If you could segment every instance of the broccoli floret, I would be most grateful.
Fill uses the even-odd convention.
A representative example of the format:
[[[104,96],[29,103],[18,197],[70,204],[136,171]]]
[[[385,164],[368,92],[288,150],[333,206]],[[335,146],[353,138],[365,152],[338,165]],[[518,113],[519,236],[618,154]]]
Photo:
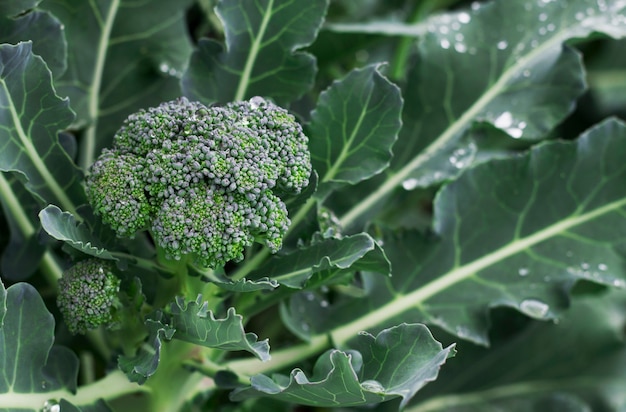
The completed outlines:
[[[91,169],[87,181],[87,194],[95,212],[122,237],[130,237],[140,230],[149,229],[156,243],[164,250],[166,258],[177,259],[190,254],[202,265],[214,268],[242,259],[244,250],[254,242],[265,244],[273,253],[279,250],[290,222],[281,196],[298,193],[308,185],[311,164],[307,138],[293,115],[263,98],[256,97],[248,101],[228,104],[224,107],[210,107],[182,98],[131,115],[114,137],[113,148],[104,151]]]
[[[109,261],[93,258],[79,262],[65,271],[59,281],[59,287],[60,291],[57,300],[57,304],[72,334],[82,334],[101,325],[109,326],[114,321],[114,313],[118,305],[118,294],[121,282],[114,274],[114,265]]]
[[[91,168],[91,179],[87,180],[86,189],[87,195],[93,206],[96,214],[102,216],[103,221],[108,224],[122,237],[131,237],[138,231],[146,227],[151,211],[151,207],[145,194],[144,184],[135,177],[141,173],[142,163],[133,154],[123,154],[105,149],[101,155]]]

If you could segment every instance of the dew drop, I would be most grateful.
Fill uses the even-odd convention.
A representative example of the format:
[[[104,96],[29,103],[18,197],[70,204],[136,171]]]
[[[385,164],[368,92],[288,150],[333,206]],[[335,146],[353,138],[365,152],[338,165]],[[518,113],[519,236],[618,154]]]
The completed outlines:
[[[505,129],[511,126],[513,122],[513,118],[511,113],[509,112],[504,112],[495,120],[494,124],[496,127]]]
[[[165,62],[161,62],[159,66],[159,70],[163,73],[169,74],[170,68],[169,64]]]
[[[302,323],[301,326],[302,331],[307,332],[310,330],[310,327],[308,323]]]
[[[577,12],[575,15],[576,20],[581,21],[585,19],[585,14],[582,12]]]
[[[480,9],[481,5],[481,3],[476,1],[471,3],[471,9],[475,11]]]
[[[536,299],[526,299],[521,302],[519,307],[521,312],[531,317],[538,319],[542,319],[548,314],[549,310],[549,306],[545,303]]]
[[[455,31],[460,29],[461,25],[460,23],[455,21],[451,25],[452,29],[455,30]]]
[[[361,385],[363,389],[371,392],[380,393],[384,393],[385,391],[383,385],[379,382],[375,380],[366,380],[361,383]]]
[[[523,277],[528,275],[529,273],[529,269],[527,268],[521,268],[518,270],[518,274]]]
[[[582,264],[580,265],[583,270],[585,270],[589,269],[590,265],[588,263],[582,262],[584,263],[580,263]]]
[[[465,53],[467,50],[467,46],[463,43],[456,43],[454,47],[457,52],[461,53]]]
[[[497,43],[497,48],[500,50],[504,50],[508,47],[508,43],[506,41],[502,40]]]
[[[523,133],[523,132],[521,129],[517,128],[510,128],[506,129],[506,131],[510,136],[516,139],[522,137]]]
[[[526,69],[528,70],[524,70],[522,74],[523,74],[523,76],[527,78],[530,77],[530,70]]]
[[[455,40],[459,42],[462,42],[464,39],[464,37],[462,33],[457,33],[455,36]]]
[[[615,287],[622,289],[626,288],[626,283],[624,280],[620,279],[616,279],[612,281],[612,285]]]
[[[402,185],[405,190],[412,190],[419,186],[419,180],[414,178],[410,178],[403,181]]]
[[[323,308],[328,308],[329,306],[329,302],[327,300],[324,300],[320,301],[320,306]]]
[[[312,301],[315,300],[315,295],[313,293],[307,292],[306,294],[305,292],[305,297],[308,301]]]
[[[449,28],[446,26],[443,25],[439,27],[439,32],[442,34],[447,34],[449,32]]]
[[[547,33],[547,29],[544,27],[540,27],[538,31],[540,35],[545,35]]]
[[[546,13],[540,13],[538,17],[540,22],[541,20],[542,22],[547,20],[548,16]]]
[[[464,12],[460,13],[459,12],[458,19],[461,23],[466,24],[470,22],[471,21],[471,17],[468,13]],[[473,9],[473,4],[472,7]]]
[[[556,28],[555,24],[551,23],[546,26],[546,27],[549,32],[553,32]]]
[[[608,267],[606,264],[602,264],[602,263],[598,265],[598,269],[601,271],[605,271],[609,268]]]
[[[52,399],[51,400],[47,400],[44,404],[43,409],[42,407],[42,412],[60,412],[61,410],[60,405],[57,400]]]
[[[446,39],[442,39],[440,43],[441,47],[444,49],[449,49],[450,45],[450,42]]]

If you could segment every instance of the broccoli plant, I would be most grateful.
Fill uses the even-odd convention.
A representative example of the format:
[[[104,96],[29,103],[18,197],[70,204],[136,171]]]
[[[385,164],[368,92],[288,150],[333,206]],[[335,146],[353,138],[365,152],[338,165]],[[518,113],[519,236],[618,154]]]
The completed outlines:
[[[625,88],[626,4],[620,0],[459,1],[237,0],[126,1],[15,0],[0,3],[0,305],[0,411],[328,411],[623,410],[626,314],[626,162]]]

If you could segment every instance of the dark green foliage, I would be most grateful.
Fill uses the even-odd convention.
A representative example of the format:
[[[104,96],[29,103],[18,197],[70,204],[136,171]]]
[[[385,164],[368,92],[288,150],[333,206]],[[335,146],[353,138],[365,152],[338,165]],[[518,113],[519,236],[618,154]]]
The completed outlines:
[[[611,117],[624,115],[626,12],[625,0],[410,0],[0,0],[0,225],[9,231],[0,235],[0,411],[86,411],[345,412],[349,409],[383,412],[488,411],[625,411],[626,317],[626,123]]]

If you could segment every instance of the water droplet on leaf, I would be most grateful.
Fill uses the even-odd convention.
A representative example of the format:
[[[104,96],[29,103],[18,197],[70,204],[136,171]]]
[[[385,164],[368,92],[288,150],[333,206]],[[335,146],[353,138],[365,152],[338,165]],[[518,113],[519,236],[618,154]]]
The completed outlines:
[[[539,300],[535,299],[526,299],[521,302],[519,307],[521,312],[531,317],[538,319],[542,319],[548,314],[549,310],[549,306],[545,303]]]
[[[518,270],[518,274],[521,276],[527,276],[529,273],[529,269],[527,268],[521,268]]]
[[[410,178],[403,181],[402,185],[405,190],[411,190],[415,189],[418,185],[419,184],[419,180],[414,178]]]
[[[458,19],[461,23],[467,24],[471,21],[471,17],[468,13],[464,12],[460,13],[459,12]],[[472,7],[473,9],[473,4]]]
[[[385,389],[381,383],[375,380],[366,380],[361,383],[361,385],[363,389],[371,392],[380,393],[384,393]]]
[[[57,400],[52,399],[45,401],[43,408],[42,407],[42,412],[60,412],[61,410],[60,406]]]
[[[513,122],[513,118],[511,113],[509,112],[505,112],[498,116],[495,121],[494,125],[499,128],[505,129],[511,126]]]

